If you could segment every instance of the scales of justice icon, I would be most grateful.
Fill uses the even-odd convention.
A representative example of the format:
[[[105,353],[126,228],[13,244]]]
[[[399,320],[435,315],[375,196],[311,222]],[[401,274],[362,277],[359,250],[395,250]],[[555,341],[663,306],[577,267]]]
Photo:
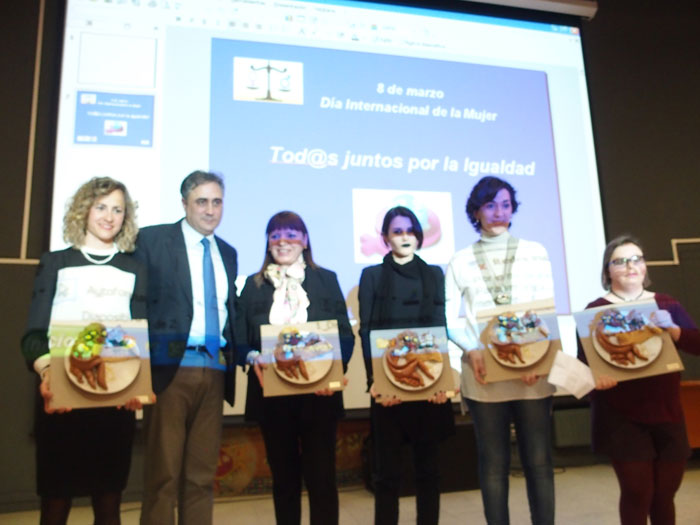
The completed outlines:
[[[271,63],[268,59],[267,65],[257,67],[253,65],[250,66],[250,82],[246,89],[254,90],[261,89],[256,83],[260,75],[256,74],[260,71],[266,71],[266,96],[256,100],[281,102],[282,99],[272,97],[271,87],[273,83],[273,74],[277,78],[278,86],[276,91],[283,92],[287,92],[291,91],[290,84],[291,75],[279,77],[287,72],[287,68],[277,68],[271,65]]]

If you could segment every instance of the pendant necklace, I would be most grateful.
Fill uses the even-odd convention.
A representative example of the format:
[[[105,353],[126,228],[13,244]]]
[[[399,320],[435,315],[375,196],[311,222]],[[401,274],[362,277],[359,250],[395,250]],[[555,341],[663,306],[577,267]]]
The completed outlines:
[[[498,278],[495,274],[493,267],[489,258],[485,252],[485,243],[479,241],[474,244],[473,252],[478,265],[482,273],[482,277],[495,304],[500,305],[504,305],[511,304],[512,298],[512,285],[511,281],[512,277],[512,268],[515,252],[517,249],[518,239],[512,236],[508,239],[506,249],[503,274],[500,278],[500,284]],[[488,285],[490,281],[493,285]]]
[[[645,291],[644,287],[641,292],[640,292],[638,296],[632,299],[628,299],[621,296],[614,292],[611,287],[610,292],[610,293],[619,299],[624,302],[630,302],[639,300]]]

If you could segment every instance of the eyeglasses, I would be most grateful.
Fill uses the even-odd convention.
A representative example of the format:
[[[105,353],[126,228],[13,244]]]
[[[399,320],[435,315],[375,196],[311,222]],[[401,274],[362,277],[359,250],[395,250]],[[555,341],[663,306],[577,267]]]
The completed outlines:
[[[635,256],[612,259],[609,264],[616,267],[621,267],[626,266],[629,262],[633,265],[637,265],[642,263],[646,260],[643,255],[633,255]]]

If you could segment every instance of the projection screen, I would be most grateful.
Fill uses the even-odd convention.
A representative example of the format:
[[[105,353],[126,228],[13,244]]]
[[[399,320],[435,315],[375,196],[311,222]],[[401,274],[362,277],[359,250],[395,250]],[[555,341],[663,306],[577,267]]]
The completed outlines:
[[[543,243],[549,253],[554,274],[557,309],[566,352],[576,354],[571,312],[582,309],[599,291],[599,262],[605,241],[580,31],[579,27],[469,14],[461,1],[450,11],[371,2],[242,0],[121,1],[69,0],[66,12],[52,214],[51,248],[62,248],[62,218],[67,200],[81,183],[94,176],[111,176],[125,183],[137,202],[139,226],[179,220],[183,214],[178,185],[187,173],[199,168],[222,174],[226,185],[224,218],[217,233],[238,249],[240,274],[244,277],[259,270],[265,250],[265,224],[271,215],[286,208],[298,212],[307,222],[316,262],[337,272],[352,318],[358,317],[352,299],[362,268],[379,262],[386,251],[378,232],[384,212],[393,205],[404,204],[416,211],[427,236],[420,254],[427,262],[445,267],[453,253],[478,239],[464,212],[467,194],[480,177],[489,174],[507,179],[516,189],[520,206],[510,231],[516,236]]]

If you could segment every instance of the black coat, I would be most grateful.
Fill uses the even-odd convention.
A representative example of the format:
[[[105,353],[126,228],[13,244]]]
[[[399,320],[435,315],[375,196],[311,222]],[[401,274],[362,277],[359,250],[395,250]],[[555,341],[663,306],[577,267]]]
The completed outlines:
[[[337,319],[343,366],[345,371],[354,347],[354,337],[348,318],[346,305],[335,273],[322,268],[312,269],[307,267],[302,285],[310,302],[307,313],[308,321]],[[318,417],[324,414],[337,417],[343,414],[342,392],[337,392],[331,397],[317,396],[313,394],[264,398],[259,382],[251,367],[248,373],[248,380],[245,413],[246,420],[262,421],[281,412],[288,412],[293,408],[298,409],[300,403],[302,417]],[[274,286],[266,280],[259,286],[255,282],[253,276],[249,276],[239,298],[236,327],[236,334],[240,365],[245,364],[245,359],[249,351],[261,349],[260,325],[269,324],[269,315],[273,302]]]
[[[429,266],[430,273],[435,278],[426,286],[434,286],[432,312],[431,319],[418,321],[424,295],[422,286],[427,285],[418,278],[412,279],[394,271],[392,275],[394,285],[390,299],[390,318],[379,324],[374,320],[373,311],[378,307],[378,292],[381,286],[382,264],[363,269],[359,287],[360,334],[367,374],[368,388],[373,382],[370,341],[370,331],[376,329],[401,328],[413,328],[446,325],[445,310],[444,276],[441,268],[437,266]],[[372,401],[372,415],[374,428],[378,428],[392,420],[402,428],[411,441],[420,441],[443,438],[454,433],[454,419],[451,401],[441,405],[430,404],[426,401],[408,402],[390,407],[385,407]],[[382,417],[381,423],[375,420]]]

